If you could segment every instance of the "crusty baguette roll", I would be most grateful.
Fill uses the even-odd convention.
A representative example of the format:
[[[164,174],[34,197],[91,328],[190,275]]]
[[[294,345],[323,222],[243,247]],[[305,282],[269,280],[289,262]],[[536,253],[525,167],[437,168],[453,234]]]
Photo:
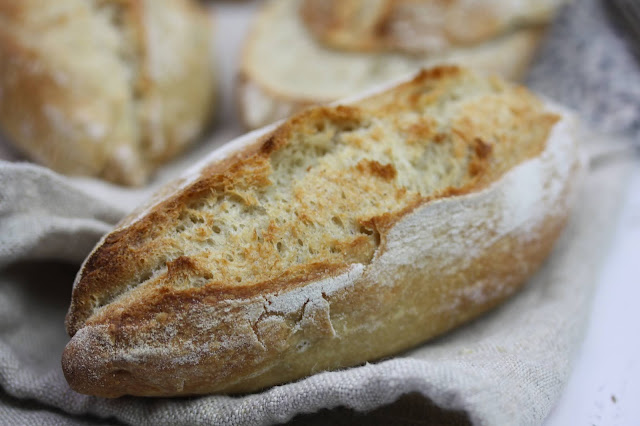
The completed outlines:
[[[62,366],[70,386],[78,392],[107,397],[126,395],[162,396],[253,391],[325,370],[355,365],[401,352],[483,313],[514,293],[547,257],[567,218],[580,165],[571,120],[524,89],[451,66],[424,71],[410,81],[348,105],[309,109],[278,126],[251,133],[216,153],[125,220],[93,250],[76,278],[66,324],[71,340],[63,353]]]
[[[141,184],[158,165],[168,160],[199,136],[211,115],[215,91],[215,73],[212,66],[211,27],[208,14],[191,0],[150,0],[108,1],[66,0],[47,1],[29,0],[0,0],[0,126],[12,142],[32,159],[61,173],[101,177],[120,184]]]
[[[238,80],[237,97],[244,123],[250,128],[260,127],[287,116],[309,105],[327,103],[353,95],[415,71],[423,67],[444,63],[465,65],[487,74],[496,74],[515,80],[520,79],[528,68],[544,32],[542,28],[523,29],[474,47],[464,47],[437,54],[413,55],[398,53],[376,53],[341,51],[328,48],[317,42],[306,28],[299,15],[300,0],[267,1],[254,21],[244,49]]]
[[[358,0],[303,0],[301,11],[305,24],[320,41],[335,48],[362,51],[404,51],[412,53],[437,53],[457,47],[481,43],[525,27],[548,24],[556,11],[567,0]]]

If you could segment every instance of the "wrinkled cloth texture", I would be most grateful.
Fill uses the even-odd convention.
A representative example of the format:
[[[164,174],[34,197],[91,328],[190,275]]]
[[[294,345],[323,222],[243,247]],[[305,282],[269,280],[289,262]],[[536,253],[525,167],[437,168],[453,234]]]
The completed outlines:
[[[364,412],[389,404],[406,394],[417,393],[441,408],[463,413],[474,425],[540,424],[552,409],[570,373],[571,360],[581,341],[595,282],[612,232],[627,170],[623,162],[588,170],[579,201],[567,227],[550,258],[522,292],[496,310],[454,332],[393,358],[339,371],[321,373],[305,379],[246,396],[208,396],[174,399],[124,397],[111,400],[77,394],[68,387],[60,367],[60,356],[68,339],[63,326],[75,272],[100,237],[155,188],[127,190],[91,180],[63,177],[44,168],[23,162],[1,161],[0,166],[0,364],[0,424],[100,425],[107,424],[192,425],[259,425],[287,422],[297,415],[340,406]],[[549,38],[535,63],[528,82],[532,88],[576,109],[588,125],[603,132],[640,134],[640,74],[637,64],[598,0],[577,1],[562,12],[550,32]],[[602,137],[589,143],[612,144],[614,137]]]

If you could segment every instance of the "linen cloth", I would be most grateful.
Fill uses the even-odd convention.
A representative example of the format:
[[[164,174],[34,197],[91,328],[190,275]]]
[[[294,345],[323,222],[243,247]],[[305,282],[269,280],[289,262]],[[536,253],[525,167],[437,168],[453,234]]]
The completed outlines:
[[[60,367],[60,356],[68,339],[63,326],[75,272],[98,239],[157,186],[238,129],[226,129],[213,142],[202,144],[161,172],[156,182],[147,188],[127,190],[89,179],[66,178],[39,166],[13,161],[0,161],[0,277],[0,424],[60,424],[83,425],[122,424],[177,425],[182,424],[259,425],[287,422],[297,415],[340,406],[366,411],[391,403],[403,395],[417,392],[441,408],[463,412],[474,425],[515,425],[538,424],[547,416],[567,380],[573,354],[580,345],[595,281],[608,243],[627,172],[625,162],[606,165],[588,171],[581,196],[567,228],[545,266],[516,297],[489,314],[445,336],[390,359],[340,371],[326,372],[250,395],[159,399],[127,397],[111,400],[77,394],[68,387]],[[637,136],[640,131],[640,71],[599,1],[583,0],[564,10],[554,26],[547,43],[533,69],[529,83],[535,89],[577,109],[589,125],[608,132],[624,132]],[[0,157],[17,158],[6,145],[0,149]],[[613,143],[612,137],[589,142],[604,144]]]

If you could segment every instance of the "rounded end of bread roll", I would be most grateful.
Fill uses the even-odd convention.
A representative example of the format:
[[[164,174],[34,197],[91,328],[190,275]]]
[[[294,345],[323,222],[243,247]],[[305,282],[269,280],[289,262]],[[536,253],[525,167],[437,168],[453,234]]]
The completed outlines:
[[[76,392],[108,398],[115,398],[125,395],[143,394],[149,396],[166,396],[171,394],[167,389],[175,388],[174,395],[180,395],[180,377],[164,377],[158,379],[157,371],[168,370],[166,365],[149,364],[144,368],[132,367],[130,360],[136,358],[136,354],[123,355],[117,351],[117,342],[114,338],[113,326],[88,326],[81,328],[78,332],[64,349],[61,362],[63,373],[70,387]]]
[[[85,327],[77,333],[77,337],[68,343],[63,352],[61,364],[64,375],[70,387],[77,392],[82,393],[86,393],[90,389],[102,388],[99,377],[105,374],[101,370],[99,374],[96,371],[101,363],[99,354],[107,353],[109,345],[108,338],[105,334],[98,333],[93,329],[89,327]],[[111,375],[117,380],[118,373],[116,369]],[[106,393],[105,397],[109,397],[110,392]]]

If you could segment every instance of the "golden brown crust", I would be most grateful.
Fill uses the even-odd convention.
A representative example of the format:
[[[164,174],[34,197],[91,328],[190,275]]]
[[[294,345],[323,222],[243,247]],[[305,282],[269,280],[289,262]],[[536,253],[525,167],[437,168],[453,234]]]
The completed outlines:
[[[196,138],[210,119],[215,87],[211,59],[201,51],[209,52],[211,29],[207,13],[188,0],[152,2],[148,0],[89,2],[70,0],[44,3],[32,0],[17,2],[2,0],[0,5],[0,88],[3,98],[0,108],[0,124],[10,140],[33,160],[64,174],[98,176],[117,183],[139,184],[145,181],[153,169],[173,156]]]
[[[227,158],[203,168],[199,177],[108,236],[90,256],[78,276],[66,325],[73,338],[64,353],[63,368],[71,386],[81,392],[110,397],[126,394],[165,395],[248,391],[306,375],[321,369],[346,366],[392,354],[442,332],[490,308],[515,290],[546,256],[566,217],[571,187],[569,176],[543,175],[540,188],[555,188],[531,223],[521,219],[520,207],[509,201],[515,177],[502,178],[523,163],[549,157],[546,140],[558,117],[546,111],[528,91],[483,79],[451,66],[425,71],[408,83],[348,106],[317,108],[304,112]],[[433,167],[460,165],[450,184],[417,191],[414,183],[402,181],[415,176],[399,161],[392,160],[404,143],[410,150],[423,145],[432,157],[446,149],[442,162],[429,165],[425,173],[436,176]],[[217,216],[234,207],[259,212],[251,225],[254,235],[239,246],[232,240],[243,233],[240,228],[216,243],[206,241],[221,232]],[[260,223],[271,210],[263,191],[283,186],[269,197],[286,197],[282,173],[307,173],[311,180],[296,174],[287,206],[295,209],[295,221],[287,223],[285,215]],[[368,153],[332,170],[346,155],[336,156],[324,167],[320,161],[332,148],[322,144],[337,142],[342,149]],[[287,259],[287,245],[317,236],[319,243],[307,243],[309,250]],[[386,122],[401,139],[391,143]],[[478,91],[474,96],[459,92],[460,87]],[[407,157],[418,171],[420,157]],[[577,163],[568,153],[572,174]],[[226,208],[227,196],[237,201]],[[246,261],[238,271],[232,263]],[[306,156],[297,158],[298,146]],[[429,137],[418,142],[416,134]],[[460,223],[447,223],[457,216]]]
[[[269,185],[268,169],[265,165],[273,153],[288,143],[293,133],[310,134],[317,130],[315,124],[327,118],[336,123],[357,125],[361,118],[361,110],[352,107],[338,106],[334,108],[322,107],[308,110],[291,118],[257,143],[249,146],[225,161],[214,163],[203,170],[199,179],[176,195],[158,205],[142,220],[138,220],[125,229],[110,234],[95,253],[87,261],[82,278],[74,290],[74,303],[67,319],[68,330],[71,336],[82,326],[93,310],[89,297],[100,297],[100,305],[115,295],[110,292],[121,290],[112,284],[140,279],[136,274],[148,267],[146,263],[163,248],[153,246],[158,238],[168,232],[172,223],[177,221],[185,206],[191,205],[202,196],[217,192],[237,192],[237,186]],[[411,82],[395,90],[392,103],[381,94],[381,106],[377,106],[381,114],[392,113],[400,109],[415,108],[420,102],[437,102],[442,93],[462,73],[457,67],[437,67],[419,73]],[[482,186],[477,184],[484,175],[475,170],[472,177],[464,186],[443,189],[438,194],[423,198],[423,202],[452,195],[461,195]],[[413,88],[436,86],[427,96],[419,95]],[[478,155],[470,164],[486,162],[486,155]],[[399,218],[386,215],[386,220],[388,228]],[[459,156],[466,152],[460,145],[468,143],[460,139]],[[112,283],[111,287],[103,288],[106,281]],[[490,175],[484,184],[495,178],[495,175]],[[357,168],[362,172],[365,168],[358,163]],[[415,205],[401,213],[406,215]],[[377,100],[367,100],[371,104],[375,104]],[[544,145],[537,145],[538,153]],[[464,135],[466,129],[460,128],[460,132]],[[473,139],[474,150],[477,142]]]

